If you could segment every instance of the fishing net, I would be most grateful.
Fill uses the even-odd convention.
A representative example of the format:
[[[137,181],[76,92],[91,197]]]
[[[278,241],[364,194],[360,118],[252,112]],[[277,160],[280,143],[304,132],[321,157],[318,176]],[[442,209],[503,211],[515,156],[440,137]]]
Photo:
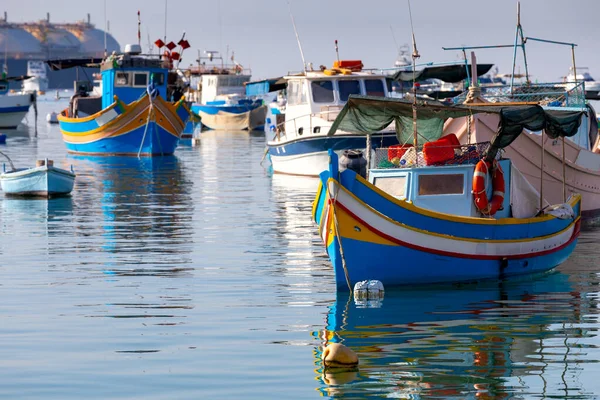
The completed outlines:
[[[490,146],[490,142],[482,142],[478,143],[465,145],[439,145],[431,143],[427,143],[415,149],[412,145],[401,145],[384,148],[379,148],[375,150],[375,154],[373,168],[382,169],[419,167],[447,165],[452,165],[475,164],[483,158]],[[500,151],[496,156],[500,159]]]

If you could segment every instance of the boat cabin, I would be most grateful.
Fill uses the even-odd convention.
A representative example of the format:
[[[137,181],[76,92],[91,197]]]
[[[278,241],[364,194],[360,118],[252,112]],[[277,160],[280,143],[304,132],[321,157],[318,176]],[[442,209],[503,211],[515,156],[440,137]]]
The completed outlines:
[[[483,216],[474,205],[472,187],[475,170],[475,163],[462,165],[429,166],[402,168],[372,169],[369,174],[369,180],[373,185],[398,199],[405,200],[421,208],[437,212],[461,216],[476,217]],[[500,160],[499,164],[504,172],[505,186],[504,190],[505,194],[502,208],[494,214],[494,218],[512,217],[510,201],[510,186],[511,164],[510,160]],[[486,184],[489,199],[493,191],[491,180],[488,175]]]
[[[285,110],[285,123],[281,123],[278,117],[276,129],[288,140],[292,140],[308,135],[325,135],[327,131],[351,95],[384,96],[389,96],[388,76],[371,70],[363,70],[363,63],[359,60],[342,60],[335,62],[331,70],[322,65],[319,70],[315,70],[310,67],[308,71],[297,73],[291,73],[280,78],[253,82],[246,86],[246,95],[261,95],[279,90],[285,89],[285,107],[280,106],[270,114],[279,115],[281,110]],[[269,126],[273,121],[266,121]]]
[[[202,105],[228,105],[228,99],[233,99],[238,100],[245,97],[245,84],[250,81],[251,75],[234,75],[230,74],[216,75],[207,74],[200,77],[201,92],[200,101]]]
[[[168,60],[141,54],[141,49],[139,45],[126,45],[124,54],[113,54],[99,61],[100,71],[99,77],[95,74],[93,83],[87,80],[83,81],[76,81],[74,85],[74,94],[71,99],[68,111],[68,116],[76,118],[92,115],[110,106],[115,100],[115,96],[124,103],[128,104],[138,100],[146,93],[151,85],[154,93],[169,101],[172,97],[178,100],[184,93],[176,87],[177,78],[173,72],[169,72]],[[72,64],[76,67],[83,64]]]
[[[27,76],[32,77],[44,77],[47,75],[46,70],[46,65],[44,61],[40,61],[31,60],[27,61]]]
[[[147,91],[148,86],[152,83],[155,88],[163,99],[170,100],[167,95],[167,91],[168,69],[162,59],[148,57],[140,55],[141,49],[136,45],[128,45],[124,54],[116,56],[112,55],[106,59],[101,65],[102,85],[102,108],[105,108],[114,102],[114,96],[116,96],[122,101],[127,104],[137,100]]]

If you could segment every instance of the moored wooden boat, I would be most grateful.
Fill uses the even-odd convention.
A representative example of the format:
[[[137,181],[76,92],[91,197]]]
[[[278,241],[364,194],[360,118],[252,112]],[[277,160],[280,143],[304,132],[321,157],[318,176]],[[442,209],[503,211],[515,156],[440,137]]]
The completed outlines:
[[[490,144],[448,145],[432,139],[441,135],[442,121],[428,126],[439,129],[439,134],[420,124],[419,133],[431,139],[424,146],[407,150],[399,157],[395,151],[386,150],[375,157],[375,167],[370,169],[368,181],[351,169],[340,171],[336,154],[331,151],[329,168],[320,175],[321,182],[313,206],[313,215],[333,266],[338,289],[351,288],[358,281],[376,279],[386,285],[400,285],[478,281],[547,271],[564,262],[574,249],[580,231],[581,197],[575,193],[561,205],[539,209],[539,195],[526,181],[509,159],[500,159],[500,150],[510,144],[509,137],[515,132],[507,125],[501,125],[500,132]],[[342,126],[345,131],[362,130],[367,133],[393,121],[412,117],[412,104],[403,100],[369,98],[364,96],[350,99],[332,127],[332,131]],[[439,119],[484,111],[473,107],[451,107],[421,104],[420,116],[427,124]],[[471,189],[479,190],[474,182],[481,176],[482,165],[493,171],[494,185],[489,184],[473,196]],[[537,118],[551,118],[540,107],[530,110]],[[559,124],[551,128],[553,134],[562,130],[563,126]],[[486,206],[490,197],[495,205],[492,210]],[[503,172],[503,181],[494,177]],[[483,205],[472,200],[486,199]],[[504,112],[488,108],[487,112]]]
[[[45,159],[37,162],[36,167],[16,169],[0,174],[0,182],[2,189],[6,195],[30,197],[55,197],[69,195],[73,189],[74,181],[76,176],[73,172],[58,168],[54,166],[52,160]]]
[[[102,76],[102,95],[89,95],[93,88],[89,82],[76,82],[75,93],[70,102],[69,108],[62,111],[58,120],[63,139],[69,152],[78,154],[101,155],[120,155],[149,156],[173,154],[178,144],[190,114],[179,87],[171,82],[176,80],[176,73],[171,72],[168,60],[142,55],[138,45],[128,45],[124,54],[118,55],[114,54],[99,62]],[[52,62],[50,67],[58,69],[64,68],[58,63]]]

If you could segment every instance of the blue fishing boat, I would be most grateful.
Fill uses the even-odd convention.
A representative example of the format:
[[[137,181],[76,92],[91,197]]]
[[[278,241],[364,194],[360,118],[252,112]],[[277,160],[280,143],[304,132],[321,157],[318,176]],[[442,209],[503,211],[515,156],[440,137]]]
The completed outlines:
[[[128,45],[124,54],[118,55],[114,54],[99,62],[102,77],[101,96],[90,95],[92,88],[89,82],[76,82],[75,91],[68,108],[61,112],[58,119],[64,141],[70,153],[98,155],[127,155],[148,156],[173,154],[178,144],[190,113],[185,103],[182,89],[170,84],[177,73],[170,72],[171,62],[168,58],[161,58],[142,55],[138,45]],[[64,66],[49,62],[52,69],[60,69]]]
[[[250,80],[252,72],[236,62],[232,55],[232,64],[228,65],[224,63],[218,52],[209,51],[206,57],[198,57],[198,65],[190,68],[188,72],[190,83],[190,87],[187,94],[188,100],[193,102],[191,108],[192,112],[200,117],[204,127],[214,130],[263,130],[267,108],[263,104],[262,99],[246,96],[245,86]],[[217,60],[221,60],[221,64],[211,63]],[[208,59],[209,65],[204,61],[200,63],[204,59]]]
[[[358,281],[376,279],[387,285],[448,283],[494,279],[549,270],[562,263],[573,252],[580,230],[581,200],[580,194],[573,194],[560,205],[546,207],[538,194],[509,159],[501,158],[502,151],[525,129],[543,130],[551,137],[569,136],[576,132],[578,115],[543,109],[539,106],[508,108],[484,106],[447,106],[434,102],[408,102],[403,100],[357,96],[350,99],[332,126],[329,135],[339,129],[370,134],[391,123],[403,124],[413,118],[413,106],[418,109],[417,134],[430,139],[421,146],[408,145],[377,151],[373,168],[369,170],[368,179],[359,175],[356,160],[341,165],[352,167],[341,170],[336,153],[329,151],[329,168],[320,175],[320,184],[313,206],[313,215],[333,266],[338,289],[350,288]],[[497,134],[490,143],[460,145],[455,137],[441,137],[444,120],[483,112],[499,113],[501,122]]]
[[[76,176],[73,171],[69,171],[55,167],[52,160],[37,160],[36,167],[16,169],[11,165],[11,170],[7,172],[5,167],[3,172],[0,176],[0,184],[2,189],[6,195],[32,197],[55,197],[68,195],[73,190],[74,182]]]

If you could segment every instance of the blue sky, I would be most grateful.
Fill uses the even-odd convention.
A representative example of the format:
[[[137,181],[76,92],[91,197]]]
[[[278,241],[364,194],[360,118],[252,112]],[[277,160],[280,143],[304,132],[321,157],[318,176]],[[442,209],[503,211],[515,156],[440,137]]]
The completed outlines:
[[[236,60],[252,70],[255,79],[266,78],[301,69],[302,64],[290,18],[287,0],[211,0],[167,0],[167,39],[177,41],[184,31],[192,47],[184,54],[183,67],[194,61],[198,50],[216,50],[225,55],[228,45],[230,52],[235,51]],[[393,66],[397,53],[391,27],[398,43],[402,45],[410,42],[410,22],[406,0],[379,0],[375,2],[348,0],[344,2],[329,0],[290,0],[292,9],[306,58],[316,66],[321,64],[330,65],[335,58],[334,40],[338,39],[341,59],[361,59],[367,67],[387,68]],[[514,40],[517,4],[515,0],[412,0],[411,5],[417,43],[421,56],[420,62],[443,62],[457,60],[458,52],[442,51],[442,46],[512,44]],[[576,58],[578,67],[588,67],[591,74],[600,80],[600,0],[521,0],[521,20],[526,36],[577,43]],[[121,44],[137,42],[137,9],[142,12],[142,44],[146,49],[149,35],[152,42],[164,36],[165,0],[106,0],[106,13],[111,33]],[[53,22],[67,22],[85,18],[90,12],[92,21],[99,29],[104,27],[104,2],[84,0],[3,0],[0,10],[8,12],[9,21],[21,22],[44,19],[49,11]],[[571,62],[570,48],[531,42],[527,47],[528,61],[533,80],[557,81],[568,72]],[[503,74],[511,71],[512,49],[477,50],[477,61],[495,63]]]

